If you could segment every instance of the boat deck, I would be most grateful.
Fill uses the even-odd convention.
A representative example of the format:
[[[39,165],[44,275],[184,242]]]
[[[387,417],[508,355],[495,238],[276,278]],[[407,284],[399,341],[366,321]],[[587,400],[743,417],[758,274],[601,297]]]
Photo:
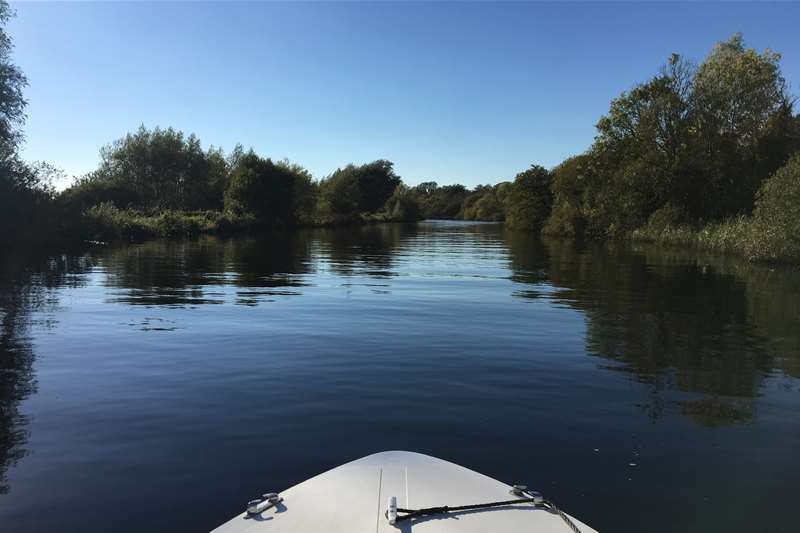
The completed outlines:
[[[391,525],[385,515],[388,498],[395,495],[399,508],[414,509],[447,505],[453,506],[513,499],[509,492],[510,486],[489,477],[452,463],[418,453],[399,451],[389,451],[368,456],[330,470],[280,493],[283,502],[252,518],[243,513],[216,529],[214,533],[266,532],[297,533],[325,532],[330,533],[411,533],[503,533],[508,532],[571,533],[569,526],[556,514],[544,508],[525,504],[421,517]],[[570,516],[582,533],[591,533],[596,531]]]

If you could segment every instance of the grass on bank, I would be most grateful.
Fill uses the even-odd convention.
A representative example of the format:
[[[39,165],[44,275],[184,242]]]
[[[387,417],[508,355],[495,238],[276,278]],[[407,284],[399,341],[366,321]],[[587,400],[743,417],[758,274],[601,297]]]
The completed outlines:
[[[264,225],[254,216],[248,213],[240,214],[211,210],[189,212],[176,210],[148,211],[132,209],[119,209],[110,202],[106,202],[87,209],[81,216],[79,233],[88,241],[108,242],[123,241],[139,241],[151,238],[176,238],[193,237],[203,234],[227,234],[253,232],[263,229]],[[392,210],[356,215],[345,220],[322,220],[302,224],[306,226],[320,226],[390,222],[401,222],[416,220],[416,214],[411,214],[396,205]]]
[[[739,254],[753,261],[782,262],[800,262],[800,154],[795,156],[762,184],[757,194],[752,216],[741,215],[721,222],[696,225],[681,223],[682,214],[677,210],[668,206],[653,213],[644,227],[632,232],[631,238],[635,240],[696,247],[718,252]]]

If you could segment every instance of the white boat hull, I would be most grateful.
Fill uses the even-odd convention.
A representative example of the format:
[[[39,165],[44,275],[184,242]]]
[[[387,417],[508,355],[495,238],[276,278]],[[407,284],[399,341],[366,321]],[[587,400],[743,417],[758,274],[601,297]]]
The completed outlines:
[[[313,533],[396,533],[400,532],[449,533],[516,533],[521,532],[552,533],[571,533],[569,526],[556,514],[540,506],[525,504],[428,516],[391,525],[385,515],[389,497],[396,497],[398,508],[416,509],[448,505],[453,506],[515,499],[509,493],[511,487],[494,479],[447,461],[412,452],[390,451],[368,456],[340,466],[281,492],[282,502],[255,516],[250,516],[245,512],[217,528],[213,533]],[[593,529],[574,518],[570,518],[582,533],[597,533]]]

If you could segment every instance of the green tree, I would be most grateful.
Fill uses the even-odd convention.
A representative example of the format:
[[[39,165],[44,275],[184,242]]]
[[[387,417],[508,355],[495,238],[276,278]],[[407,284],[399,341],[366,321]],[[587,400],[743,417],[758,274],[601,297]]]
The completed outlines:
[[[737,33],[727,41],[718,43],[698,69],[693,81],[693,94],[696,111],[696,123],[701,142],[698,160],[703,162],[704,180],[707,186],[702,195],[714,199],[715,204],[708,207],[708,215],[719,217],[739,212],[748,212],[752,209],[755,193],[763,179],[772,173],[786,161],[791,145],[778,153],[766,148],[765,144],[774,146],[774,131],[787,128],[792,106],[780,68],[780,54],[767,49],[761,53],[745,47],[742,35]]]
[[[356,167],[349,165],[345,171],[352,171],[356,176],[360,190],[361,200],[360,207],[362,211],[375,212],[382,208],[397,187],[401,182],[401,178],[394,173],[392,161],[377,160],[370,163]]]
[[[212,149],[207,152],[202,151],[199,139],[194,134],[187,137],[181,132],[170,128],[149,130],[142,126],[136,132],[114,142],[101,150],[101,164],[94,178],[110,185],[126,187],[140,196],[142,207],[157,209],[191,209],[220,208],[225,182],[226,162],[221,151]]]
[[[22,129],[25,119],[25,108],[27,103],[22,92],[27,85],[27,79],[18,66],[13,63],[11,56],[13,48],[12,40],[5,30],[5,26],[14,15],[13,11],[5,0],[0,0],[0,163],[13,167],[16,158],[18,146],[23,136]]]
[[[529,169],[518,174],[515,178],[508,197],[508,201],[506,221],[509,226],[514,228],[540,230],[549,216],[552,203],[552,194],[550,189],[551,175],[549,171],[539,165],[532,165]]]
[[[446,219],[453,219],[458,218],[460,213],[463,211],[462,206],[468,195],[468,190],[461,184],[440,186],[435,182],[431,181],[422,183],[412,189],[412,193],[416,197],[421,209],[421,215],[423,218]]]
[[[321,181],[319,185],[318,205],[317,214],[318,222],[325,223],[354,221],[357,217],[362,203],[361,192],[356,174],[345,169],[339,169],[327,178]]]
[[[585,227],[585,217],[583,211],[583,196],[586,189],[590,171],[591,157],[586,154],[570,157],[553,169],[552,173],[551,190],[553,197],[553,204],[550,216],[544,229],[546,233],[557,235],[572,236],[582,235]]]
[[[20,159],[18,150],[23,137],[26,101],[22,92],[27,85],[27,79],[18,66],[14,64],[11,55],[13,48],[12,40],[5,30],[6,25],[14,13],[7,2],[0,0],[0,246],[16,242],[32,242],[52,237],[57,229],[52,199],[54,193],[50,179],[58,172],[52,166],[42,163],[34,165],[27,164]]]
[[[251,152],[239,157],[235,167],[231,173],[225,193],[225,210],[238,215],[252,215],[262,224],[270,226],[288,225],[300,222],[302,211],[308,203],[307,195],[310,194],[311,176],[306,170],[299,166],[284,162],[275,163],[270,159],[264,159]]]
[[[399,222],[413,222],[419,220],[421,215],[421,211],[416,196],[409,188],[401,183],[395,190],[392,195],[387,201],[383,210],[388,220]]]

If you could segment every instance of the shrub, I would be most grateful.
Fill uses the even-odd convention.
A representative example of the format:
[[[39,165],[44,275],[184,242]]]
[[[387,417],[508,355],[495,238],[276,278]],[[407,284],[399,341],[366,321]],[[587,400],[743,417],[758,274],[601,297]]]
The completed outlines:
[[[752,223],[752,233],[747,242],[746,252],[751,258],[765,260],[800,259],[800,153],[798,153],[761,185],[757,197]]]

